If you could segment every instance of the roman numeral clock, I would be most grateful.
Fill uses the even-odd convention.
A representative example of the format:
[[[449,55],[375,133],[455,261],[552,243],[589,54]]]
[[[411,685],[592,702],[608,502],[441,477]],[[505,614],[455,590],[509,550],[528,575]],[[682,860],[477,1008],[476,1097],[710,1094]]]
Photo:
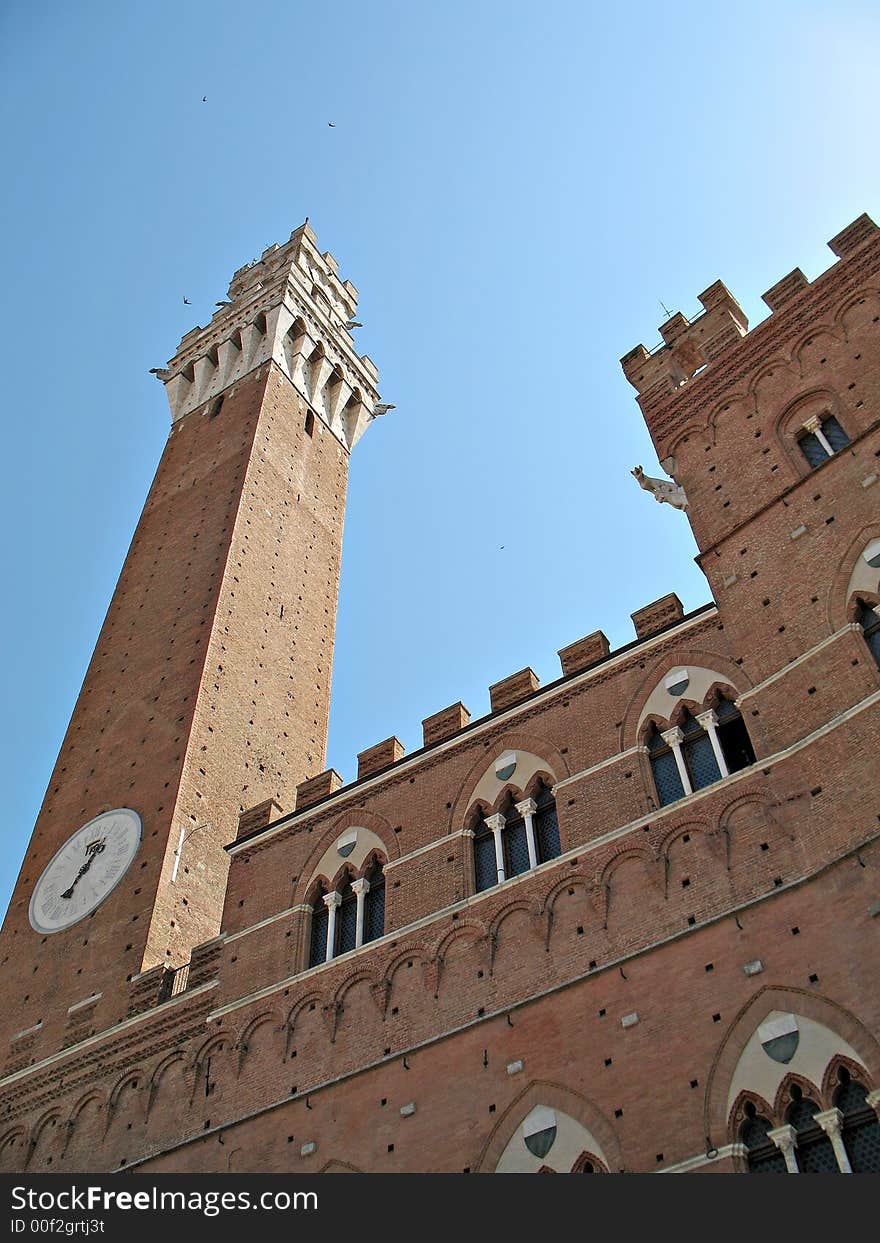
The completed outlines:
[[[34,888],[29,905],[29,920],[35,931],[45,934],[59,932],[73,925],[96,909],[122,879],[134,859],[141,842],[142,828],[140,816],[130,808],[120,808],[102,813],[80,828],[66,840],[47,865]]]

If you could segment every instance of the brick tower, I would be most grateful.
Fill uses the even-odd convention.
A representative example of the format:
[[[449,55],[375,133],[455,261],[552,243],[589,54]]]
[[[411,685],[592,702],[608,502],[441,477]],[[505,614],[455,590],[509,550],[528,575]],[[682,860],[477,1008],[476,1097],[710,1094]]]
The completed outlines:
[[[560,649],[561,677],[543,687],[530,667],[489,687],[490,712],[475,721],[459,700],[423,719],[423,746],[407,756],[396,736],[362,750],[350,784],[321,768],[346,451],[375,407],[374,372],[330,325],[354,306],[304,231],[237,277],[215,326],[186,339],[168,374],[175,428],[78,707],[6,927],[5,1008],[14,1023],[0,1078],[0,1170],[487,1172],[880,1172],[880,992],[878,982],[880,823],[875,761],[880,720],[880,230],[862,216],[831,241],[838,261],[811,283],[796,270],[764,294],[772,313],[753,330],[723,284],[707,289],[698,318],[670,317],[659,349],[635,348],[622,360],[669,480],[634,472],[644,488],[688,513],[714,599],[686,615],[673,592],[631,614],[637,638],[613,652],[600,630]],[[80,875],[119,881],[93,915],[44,940],[30,924],[79,899]],[[131,821],[88,823],[105,808],[132,807],[143,819],[144,843],[121,874]],[[60,852],[60,882],[40,895],[46,861],[80,824],[86,836]],[[651,503],[633,489],[632,502],[650,525]]]
[[[124,982],[160,965],[176,966],[188,960],[191,947],[219,931],[228,863],[222,847],[236,836],[238,815],[247,806],[265,821],[293,806],[296,783],[324,768],[349,451],[377,412],[376,367],[357,354],[347,326],[356,314],[357,289],[339,279],[333,255],[319,253],[308,223],[234,275],[226,298],[208,325],[190,331],[161,375],[173,415],[170,434],[114,594],[34,830],[0,939],[4,978],[4,1025],[33,1032],[22,1042],[32,1050],[59,1048],[75,1033],[116,1023],[126,1012]],[[141,845],[100,874],[115,847],[95,833],[105,856],[77,877],[96,847],[89,834],[67,847],[38,932],[28,917],[34,886],[57,851],[82,826],[109,809],[132,808],[140,819]],[[109,892],[95,909],[70,923],[71,908],[96,877]]]

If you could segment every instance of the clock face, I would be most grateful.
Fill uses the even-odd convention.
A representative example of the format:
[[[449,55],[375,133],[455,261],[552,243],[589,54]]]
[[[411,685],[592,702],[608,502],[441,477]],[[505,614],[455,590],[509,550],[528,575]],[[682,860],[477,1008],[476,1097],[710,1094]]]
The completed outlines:
[[[29,907],[30,922],[35,931],[46,934],[66,929],[90,913],[104,900],[123,877],[139,848],[142,831],[140,816],[131,809],[121,808],[103,813],[79,829],[61,847],[49,863],[34,888]]]

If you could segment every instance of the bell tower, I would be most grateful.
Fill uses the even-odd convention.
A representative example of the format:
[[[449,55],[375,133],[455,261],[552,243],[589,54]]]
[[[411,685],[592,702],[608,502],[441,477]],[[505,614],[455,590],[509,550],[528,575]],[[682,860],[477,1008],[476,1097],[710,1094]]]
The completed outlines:
[[[235,274],[211,323],[187,333],[167,368],[158,370],[171,406],[171,431],[81,689],[22,867],[0,938],[7,1026],[24,1030],[37,1055],[62,1047],[70,1013],[87,1002],[96,1031],[124,1019],[128,981],[155,966],[184,964],[192,947],[219,931],[227,872],[225,845],[235,838],[240,812],[261,803],[292,811],[297,783],[324,769],[349,452],[378,413],[377,368],[354,348],[350,331],[359,296],[306,223]],[[129,808],[117,824],[104,813]]]

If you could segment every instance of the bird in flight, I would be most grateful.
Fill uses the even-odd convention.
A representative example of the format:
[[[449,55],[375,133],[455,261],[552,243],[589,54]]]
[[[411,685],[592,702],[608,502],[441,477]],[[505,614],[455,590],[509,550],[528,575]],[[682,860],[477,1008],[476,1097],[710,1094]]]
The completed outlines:
[[[202,102],[207,102],[207,96],[203,96],[202,98]]]
[[[328,126],[332,128],[334,128],[336,127],[335,123],[331,122],[328,122]]]
[[[186,305],[191,305],[190,300],[184,296],[183,299],[183,303]]]

